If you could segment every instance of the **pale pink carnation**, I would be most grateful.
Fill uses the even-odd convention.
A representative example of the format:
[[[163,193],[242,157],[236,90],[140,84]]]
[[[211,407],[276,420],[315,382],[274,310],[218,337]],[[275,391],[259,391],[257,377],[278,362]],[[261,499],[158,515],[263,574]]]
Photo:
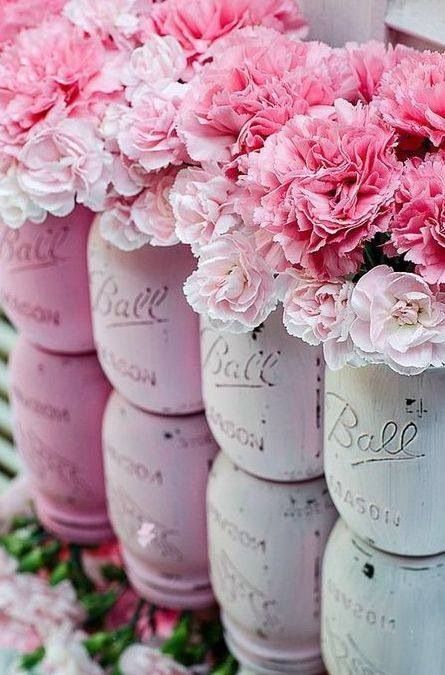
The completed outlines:
[[[0,4],[0,50],[5,42],[12,41],[21,30],[38,26],[39,24],[52,15],[58,15],[62,10],[66,0],[3,0]]]
[[[405,272],[394,272],[389,266],[381,265],[370,270],[357,283],[352,293],[351,306],[357,317],[352,324],[350,333],[355,345],[367,355],[371,361],[382,361],[401,374],[413,375],[421,372],[430,366],[443,366],[445,362],[445,305],[443,297],[432,290],[420,276]]]
[[[337,119],[317,119],[301,116],[294,117],[280,132],[269,139],[253,164],[250,179],[261,184],[266,192],[255,214],[256,222],[274,235],[274,240],[280,244],[287,260],[307,271],[314,277],[322,280],[344,276],[356,272],[362,260],[362,245],[378,232],[386,230],[390,221],[400,169],[393,150],[394,140],[392,132],[376,121],[368,110],[359,106],[355,108],[345,102],[336,101]]]
[[[224,172],[215,164],[210,164],[203,167],[190,166],[179,172],[170,193],[170,200],[176,225],[176,232],[181,242],[191,245],[193,252],[197,255],[203,246],[211,242],[215,238],[243,224],[235,209],[234,201],[237,190],[236,183],[225,176]]]
[[[185,675],[191,671],[177,663],[168,657],[148,646],[142,645],[132,645],[125,650],[120,659],[119,664],[119,668],[123,675],[141,675],[144,673],[152,675]]]
[[[46,211],[36,204],[22,188],[18,180],[18,173],[17,164],[12,164],[5,174],[0,176],[0,221],[10,227],[16,229],[24,225],[25,222],[30,221],[34,223],[41,223],[45,220],[47,215]]]
[[[145,171],[151,171],[166,167],[172,164],[181,164],[185,155],[183,144],[178,137],[175,128],[177,112],[185,91],[184,86],[178,83],[159,91],[155,91],[149,86],[139,90],[132,102],[133,107],[124,114],[121,121],[118,139],[120,150],[132,160],[137,160]]]
[[[137,197],[132,206],[131,213],[132,219],[141,233],[147,236],[152,246],[169,246],[177,244],[179,240],[175,232],[175,222],[173,212],[169,200],[169,195],[177,175],[177,169],[168,169],[152,175],[149,186]]]
[[[400,188],[396,194],[396,214],[391,226],[392,243],[399,254],[405,254],[405,259],[417,264],[417,270],[429,284],[445,284],[445,151],[436,154],[428,155],[424,160],[414,159],[406,163],[402,177]]]
[[[252,25],[261,25],[272,28],[280,32],[291,31],[303,37],[307,31],[307,25],[300,12],[295,0],[194,0],[165,0],[153,8],[147,29],[155,31],[160,35],[170,35],[176,38],[185,50],[189,61],[205,59],[207,52],[214,42],[236,29]]]
[[[98,215],[98,219],[100,232],[103,238],[118,248],[125,251],[130,251],[138,249],[150,242],[150,236],[142,232],[135,223],[132,217],[132,207],[134,199],[128,199],[115,195],[108,195],[107,202],[104,211]]]
[[[312,345],[323,345],[328,366],[333,369],[337,369],[345,365],[352,356],[353,350],[353,344],[348,332],[355,316],[350,305],[350,301],[353,285],[350,281],[337,281],[321,282],[304,276],[296,270],[288,270],[287,275],[286,291],[283,300],[283,322],[289,334],[300,338]]]
[[[277,304],[277,297],[273,274],[269,267],[255,251],[251,242],[242,233],[236,233],[223,235],[202,249],[197,270],[186,281],[184,288],[187,299],[195,311],[208,317],[217,326],[236,333],[249,332],[264,321]]]
[[[120,47],[129,47],[138,45],[137,37],[141,26],[141,19],[150,13],[152,0],[67,0],[64,12],[65,16],[72,22],[88,33],[99,33],[103,40],[110,40]]]
[[[97,137],[94,122],[77,119],[64,119],[56,126],[43,129],[31,137],[21,152],[18,174],[19,184],[37,205],[56,216],[65,216],[73,211],[76,201],[97,212],[103,208],[107,189],[111,175],[112,158],[105,150],[102,141]]]
[[[245,29],[226,38],[215,53],[214,61],[198,74],[184,99],[177,122],[179,136],[183,138],[190,156],[197,161],[229,161],[242,154],[262,147],[264,140],[282,127],[284,123],[298,113],[325,116],[331,114],[334,101],[337,96],[329,63],[331,51],[329,47],[313,43],[298,43],[270,29]]]
[[[421,139],[429,139],[435,146],[439,146],[445,141],[445,54],[425,51],[424,52],[412,51],[398,65],[383,76],[377,100],[380,111],[385,120],[400,132]]]
[[[49,119],[53,124],[68,112],[73,111],[77,106],[85,104],[85,93],[89,84],[96,80],[105,62],[105,51],[99,39],[93,36],[87,36],[78,28],[63,18],[52,18],[36,28],[21,32],[13,44],[7,46],[0,55],[0,142],[7,151],[16,152],[15,147],[23,145],[26,141],[29,131],[44,121]]]
[[[157,91],[176,81],[183,79],[187,64],[185,53],[177,40],[170,36],[162,37],[155,35],[150,35],[144,45],[134,50],[127,65],[122,74],[122,80],[126,86],[126,96],[128,100],[132,100],[135,91],[142,85],[148,85]]]
[[[71,629],[81,624],[85,619],[85,612],[77,601],[74,589],[69,581],[64,581],[53,587],[44,579],[38,576],[30,574],[16,574],[0,578],[0,617],[22,625],[24,630],[32,630],[41,640],[45,640],[58,626],[65,626]]]
[[[73,632],[66,626],[52,632],[45,644],[45,654],[43,659],[38,665],[40,675],[105,675],[105,671],[94,661],[90,657],[86,648],[83,643],[87,635],[79,631]]]

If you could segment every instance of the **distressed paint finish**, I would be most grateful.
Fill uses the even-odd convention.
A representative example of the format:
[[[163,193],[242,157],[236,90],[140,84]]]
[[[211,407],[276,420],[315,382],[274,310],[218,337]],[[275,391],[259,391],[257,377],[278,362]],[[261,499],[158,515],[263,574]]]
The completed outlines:
[[[79,205],[70,216],[63,218],[48,216],[43,224],[27,223],[17,231],[0,224],[0,303],[13,324],[33,343],[45,349],[61,353],[86,353],[94,350],[88,284],[87,257],[87,240],[93,213]]]
[[[205,493],[209,471],[218,450],[202,414],[183,417],[155,416],[134,407],[118,394],[112,393],[104,418],[103,437],[106,483],[110,515],[116,534],[120,540],[130,580],[141,595],[161,606],[189,609],[210,606],[213,602],[213,594],[209,583],[205,507]],[[145,548],[138,542],[138,531],[145,522],[152,530],[152,537]]]
[[[445,552],[445,531],[443,478],[445,471],[443,399],[445,390],[445,369],[431,369],[418,376],[410,377],[399,375],[385,366],[368,366],[363,368],[347,367],[340,371],[326,373],[325,449],[325,472],[330,492],[339,512],[350,527],[365,540],[383,550],[402,555],[423,556]]]
[[[106,509],[101,440],[101,420],[110,389],[94,354],[78,356],[52,354],[39,350],[20,336],[13,350],[11,357],[10,390],[15,440],[25,468],[31,479],[36,506],[41,521],[52,531],[65,540],[77,543],[95,544],[112,536]]]
[[[134,404],[152,412],[171,415],[195,413],[203,409],[201,392],[199,342],[199,319],[185,299],[182,287],[185,280],[195,267],[195,260],[188,247],[180,245],[172,247],[153,247],[148,245],[132,252],[121,251],[102,239],[97,223],[92,228],[89,244],[89,263],[93,325],[98,357],[103,369],[114,388]]]
[[[326,549],[323,566],[322,621],[322,650],[325,663],[330,675],[348,675],[352,673],[372,675],[440,675],[445,672],[445,653],[443,637],[445,598],[445,555],[423,558],[403,558],[383,553],[367,545],[339,520],[332,533]]]
[[[209,425],[220,447],[239,467],[259,477],[281,481],[307,480],[322,474],[322,445],[324,369],[322,351],[288,335],[282,323],[281,312],[275,311],[262,326],[248,334],[236,335],[214,329],[203,319],[201,326],[201,350],[204,398]]]
[[[209,550],[213,588],[221,607],[228,645],[242,666],[257,673],[300,673],[304,675],[319,675],[323,670],[320,655],[319,633],[320,625],[320,583],[321,561],[326,540],[337,516],[323,478],[301,483],[276,483],[258,479],[240,470],[221,452],[212,469],[207,496]]]

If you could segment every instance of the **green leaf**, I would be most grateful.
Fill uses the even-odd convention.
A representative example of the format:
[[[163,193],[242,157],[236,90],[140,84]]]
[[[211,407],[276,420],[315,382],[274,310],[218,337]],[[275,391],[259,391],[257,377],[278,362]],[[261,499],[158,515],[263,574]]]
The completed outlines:
[[[235,675],[238,670],[238,663],[232,655],[229,655],[226,660],[212,671],[212,675]]]
[[[103,666],[110,666],[118,664],[118,663],[123,652],[132,644],[136,641],[136,634],[132,626],[128,625],[121,628],[111,634],[111,641],[110,643],[103,652],[101,662]]]
[[[65,580],[70,579],[72,572],[72,566],[70,561],[65,561],[60,563],[55,567],[50,576],[50,585],[55,586]]]
[[[24,572],[31,573],[36,572],[40,570],[45,566],[46,562],[44,552],[42,547],[37,547],[21,558],[19,564],[18,571],[24,573]]]
[[[37,665],[42,661],[45,655],[45,647],[41,646],[33,652],[22,656],[19,663],[22,670],[30,671]]]
[[[124,583],[128,580],[124,569],[118,566],[111,564],[104,564],[100,570],[102,575],[106,581]]]
[[[83,644],[91,656],[99,654],[111,644],[113,639],[113,635],[108,632],[99,632],[92,635],[85,640]]]
[[[100,619],[110,610],[117,601],[118,595],[116,592],[111,590],[105,593],[96,593],[94,592],[85,594],[81,599],[81,603],[88,614],[88,621],[94,621]]]

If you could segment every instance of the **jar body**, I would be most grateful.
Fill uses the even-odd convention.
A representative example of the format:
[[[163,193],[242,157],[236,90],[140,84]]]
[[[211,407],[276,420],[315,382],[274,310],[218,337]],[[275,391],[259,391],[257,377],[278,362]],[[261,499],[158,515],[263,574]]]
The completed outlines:
[[[445,369],[431,369],[419,375],[410,377],[399,375],[385,366],[376,365],[359,368],[347,367],[337,372],[326,371],[325,473],[332,498],[340,514],[353,531],[373,546],[399,555],[416,556],[434,555],[445,551],[445,494],[443,488],[443,477],[445,473],[445,455],[443,451],[445,424],[442,407],[445,391]]]
[[[394,556],[374,549],[364,542],[339,519],[327,546],[323,566],[322,641],[323,658],[330,675],[349,675],[355,673],[374,675],[437,675],[445,672],[445,652],[443,638],[445,599],[445,555],[422,558],[413,558]]]
[[[113,534],[107,517],[101,442],[101,420],[110,389],[94,354],[79,356],[56,355],[37,349],[20,336],[11,355],[10,390],[15,440],[31,482],[37,509],[42,522],[59,536],[74,543],[93,543],[110,538]]]
[[[209,579],[205,509],[205,495],[209,470],[218,450],[202,414],[184,417],[166,417],[149,414],[131,405],[115,391],[110,398],[104,419],[103,433],[106,482],[110,517],[121,544],[130,580],[141,595],[161,606],[189,609],[209,606],[214,602]],[[143,524],[151,529],[151,536],[144,547],[139,541],[138,533]]]
[[[326,541],[337,516],[323,478],[301,483],[287,484],[264,481],[245,473],[220,452],[212,469],[207,498],[210,561],[212,581],[215,594],[222,608],[222,615],[230,648],[243,667],[262,673],[300,673],[318,675],[323,672],[319,641],[320,619],[320,584],[321,560]]]
[[[322,351],[288,335],[282,323],[281,312],[275,310],[260,328],[248,334],[236,335],[213,329],[204,318],[201,327],[201,348],[204,398],[207,418],[214,437],[227,456],[242,469],[260,478],[290,482],[308,479],[322,475],[324,369]]]
[[[102,239],[97,222],[92,229],[89,242],[89,262],[91,298],[94,334],[99,360],[112,386],[132,403],[148,411],[170,415],[195,413],[203,409],[201,390],[199,344],[199,320],[185,299],[182,288],[184,281],[194,268],[195,261],[187,246],[159,247],[146,246],[131,252],[121,251]]]
[[[94,213],[81,206],[77,206],[72,214],[64,218],[48,216],[43,224],[27,223],[16,231],[0,223],[0,304],[11,321],[30,342],[45,349],[59,353],[76,354],[92,352],[94,348],[88,285],[87,256],[87,243],[89,231]]]

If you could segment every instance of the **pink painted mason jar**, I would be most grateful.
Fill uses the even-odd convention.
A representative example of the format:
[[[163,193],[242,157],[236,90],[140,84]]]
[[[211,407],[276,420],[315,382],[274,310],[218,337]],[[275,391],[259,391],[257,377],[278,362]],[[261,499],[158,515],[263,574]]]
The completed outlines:
[[[92,544],[111,537],[112,531],[107,517],[101,442],[101,420],[110,389],[94,354],[78,356],[57,355],[42,351],[20,337],[16,344],[11,357],[10,390],[16,443],[31,481],[39,517],[48,529],[70,542]]]
[[[136,408],[115,392],[111,397],[104,416],[103,437],[107,494],[110,515],[116,534],[120,540],[130,580],[140,594],[156,604],[183,609],[203,608],[213,604],[213,596],[209,581],[205,505],[205,494],[209,471],[218,450],[202,414],[184,417],[156,416]],[[146,540],[141,542],[137,534],[143,526],[147,534]]]
[[[188,247],[180,245],[169,247],[153,247],[148,245],[131,252],[122,251],[102,239],[97,223],[92,229],[89,245],[89,260],[93,322],[98,357],[107,376],[114,388],[132,403],[148,411],[170,415],[195,413],[203,409],[201,390],[199,343],[199,319],[187,303],[182,290],[183,283],[194,268],[195,261]]]
[[[266,479],[291,482],[305,480],[322,475],[324,367],[322,351],[288,335],[283,325],[280,311],[275,311],[257,330],[247,334],[231,334],[212,328],[204,318],[201,327],[201,345],[203,392],[207,418],[214,437],[227,456],[241,468],[254,475]]]
[[[15,230],[0,223],[0,304],[14,325],[34,344],[48,350],[60,353],[86,353],[94,350],[88,284],[87,257],[87,243],[89,230],[94,214],[82,206],[77,206],[71,215],[64,218],[48,216],[43,224],[26,223],[22,228]]]
[[[321,560],[326,542],[337,516],[323,478],[300,483],[282,483],[260,480],[237,468],[222,452],[214,464],[208,486],[207,505],[211,576],[215,594],[220,604],[229,647],[242,666],[256,673],[298,673],[304,675],[319,675],[324,672],[320,651],[320,620]]]

